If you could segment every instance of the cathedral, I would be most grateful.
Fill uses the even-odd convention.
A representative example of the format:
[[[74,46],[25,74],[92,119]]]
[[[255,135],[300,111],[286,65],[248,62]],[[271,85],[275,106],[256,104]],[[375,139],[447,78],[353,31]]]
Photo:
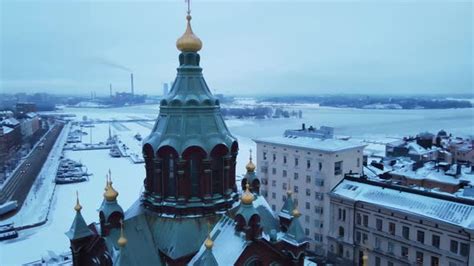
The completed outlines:
[[[199,53],[203,42],[192,32],[190,12],[188,10],[186,31],[175,44],[180,52],[176,78],[169,93],[160,103],[159,115],[150,135],[144,139],[142,148],[146,171],[146,176],[143,182],[144,191],[130,208],[124,212],[118,201],[118,192],[114,189],[110,175],[107,180],[103,200],[98,211],[100,222],[87,225],[81,213],[82,206],[77,198],[74,221],[66,234],[69,239],[74,265],[289,265],[303,265],[305,261],[305,251],[309,243],[299,220],[300,214],[290,192],[281,211],[275,214],[259,191],[260,183],[251,156],[246,168],[247,172],[238,188],[236,184],[236,160],[239,148],[238,141],[229,131],[221,114],[219,100],[212,95],[203,77]]]

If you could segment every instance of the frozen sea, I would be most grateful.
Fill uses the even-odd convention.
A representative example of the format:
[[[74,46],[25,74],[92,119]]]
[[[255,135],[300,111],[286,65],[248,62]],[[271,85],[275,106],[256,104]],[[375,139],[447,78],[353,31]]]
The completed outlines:
[[[406,135],[413,135],[422,131],[436,132],[441,129],[458,136],[474,135],[474,109],[420,110],[373,110],[330,108],[321,108],[314,106],[300,105],[289,108],[303,111],[303,118],[256,120],[248,119],[244,120],[232,119],[226,121],[231,132],[238,138],[240,147],[237,165],[237,174],[244,174],[250,148],[255,149],[254,138],[279,135],[289,128],[300,128],[302,123],[318,127],[322,125],[334,127],[337,135],[351,136],[356,139],[383,140],[402,137]],[[68,230],[74,216],[75,192],[79,190],[83,216],[88,223],[98,220],[97,209],[102,201],[105,182],[105,174],[111,169],[115,188],[119,191],[118,203],[126,210],[140,195],[145,172],[143,164],[134,164],[127,158],[111,158],[108,154],[108,150],[96,150],[94,151],[65,151],[64,156],[84,163],[93,175],[88,182],[68,185],[58,185],[54,191],[47,223],[40,227],[19,232],[20,237],[12,240],[0,242],[0,265],[15,265],[40,259],[49,250],[59,253],[68,250],[69,242],[64,233]],[[159,109],[155,104],[110,109],[68,108],[59,112],[76,114],[76,120],[82,120],[84,116],[93,120],[146,118],[153,119],[157,117]],[[113,134],[117,134],[122,141],[130,148],[130,152],[140,154],[141,144],[132,137],[138,132],[145,138],[154,122],[137,123],[128,121],[111,127]],[[34,203],[40,195],[29,195],[27,202],[29,207],[25,209],[20,218],[11,218],[17,224],[27,223],[43,216],[35,213],[44,211],[48,204]],[[92,133],[92,143],[103,141],[108,137],[108,123],[95,125],[92,129],[83,128],[85,132]],[[48,193],[54,184],[47,178],[36,184],[35,191]],[[90,135],[84,137],[83,142],[90,142]],[[57,159],[57,154],[51,154],[51,160]],[[52,169],[44,169],[44,177]]]

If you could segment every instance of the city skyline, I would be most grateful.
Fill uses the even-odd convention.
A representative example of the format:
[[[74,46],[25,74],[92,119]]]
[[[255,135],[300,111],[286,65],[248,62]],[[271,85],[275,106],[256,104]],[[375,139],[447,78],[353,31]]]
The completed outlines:
[[[201,62],[209,78],[208,82],[214,93],[276,95],[292,93],[306,95],[338,93],[351,94],[473,94],[472,63],[472,2],[424,1],[420,3],[391,1],[378,3],[363,1],[349,2],[275,2],[265,1],[236,3],[230,1],[225,3],[207,2],[193,2],[193,28],[204,44],[201,53],[205,59]],[[114,91],[129,91],[129,73],[134,72],[137,94],[161,94],[163,82],[170,82],[177,67],[175,41],[183,29],[185,9],[181,1],[98,3],[83,2],[61,3],[55,1],[14,3],[2,2],[1,93],[42,92],[68,94],[88,94],[93,90],[99,95],[109,95],[109,84],[113,83]]]

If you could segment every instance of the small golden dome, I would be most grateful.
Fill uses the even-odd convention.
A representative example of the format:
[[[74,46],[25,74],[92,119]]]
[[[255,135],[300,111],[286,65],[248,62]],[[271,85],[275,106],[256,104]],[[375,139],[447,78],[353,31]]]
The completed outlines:
[[[246,166],[247,172],[254,172],[256,167],[254,163],[253,164],[252,159],[250,156],[250,159],[247,165]]]
[[[119,193],[113,188],[112,183],[110,176],[109,177],[109,181],[108,179],[107,185],[105,189],[105,191],[103,195],[106,200],[109,201],[115,201],[117,198]]]
[[[193,33],[191,26],[190,21],[192,17],[188,14],[186,17],[187,21],[187,25],[185,33],[177,40],[176,45],[178,49],[179,50],[183,52],[198,52],[202,47],[202,43],[200,39]]]
[[[128,241],[124,236],[123,225],[123,221],[121,221],[121,234],[118,240],[117,239],[117,244],[121,247],[123,248],[127,243]]]
[[[295,217],[297,217],[301,216],[301,215],[300,211],[296,208],[292,211],[292,215]]]
[[[79,202],[78,192],[76,190],[76,195],[77,197],[76,202],[76,206],[75,204],[74,210],[77,212],[81,211],[82,207]]]
[[[243,194],[241,198],[241,202],[245,204],[252,204],[253,200],[254,200],[254,196],[252,192],[251,193],[249,188],[250,186],[247,182],[246,186],[246,190]]]
[[[206,239],[204,244],[207,249],[211,249],[213,247],[214,243],[212,239],[211,239],[209,235],[208,236]]]

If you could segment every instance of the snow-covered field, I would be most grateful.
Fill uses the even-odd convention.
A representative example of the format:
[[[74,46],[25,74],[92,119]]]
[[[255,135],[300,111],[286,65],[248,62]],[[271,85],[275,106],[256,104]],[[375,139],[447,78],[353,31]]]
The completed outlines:
[[[376,151],[383,148],[383,143],[395,138],[424,131],[436,132],[442,128],[455,135],[469,135],[474,133],[474,109],[424,110],[371,110],[322,108],[311,106],[299,106],[294,109],[303,109],[303,118],[274,119],[264,120],[228,120],[227,124],[231,132],[238,138],[240,147],[237,165],[237,174],[244,174],[250,147],[255,151],[255,143],[251,140],[255,138],[281,135],[285,129],[301,127],[301,123],[317,126],[325,125],[335,127],[335,135],[347,135],[362,140],[372,141],[371,148]],[[145,170],[143,164],[133,164],[129,158],[111,158],[108,154],[108,150],[93,150],[91,151],[68,151],[64,153],[66,157],[83,163],[93,175],[88,182],[56,186],[47,223],[40,227],[19,232],[20,237],[12,240],[0,242],[0,265],[15,265],[40,259],[49,250],[59,253],[68,250],[69,242],[64,233],[68,230],[74,216],[75,190],[79,192],[81,203],[83,207],[82,213],[88,223],[98,220],[97,209],[102,201],[105,182],[105,174],[111,169],[115,188],[120,193],[118,199],[120,205],[126,210],[140,196]],[[60,112],[76,114],[76,120],[82,120],[85,115],[90,119],[127,119],[140,118],[153,119],[157,117],[159,110],[158,106],[145,105],[138,106],[108,109],[76,108],[65,109]],[[114,122],[111,127],[112,133],[118,135],[119,139],[130,148],[129,152],[141,154],[141,144],[133,136],[139,132],[143,138],[149,134],[153,122]],[[82,129],[92,135],[92,143],[105,142],[108,136],[109,123],[99,123],[92,127]],[[47,205],[43,202],[35,204],[31,203],[43,192],[47,194],[51,192],[51,187],[38,190],[35,195],[30,192],[27,212],[40,212]],[[42,213],[31,216],[23,215],[14,222],[24,223],[33,217],[41,217]],[[46,165],[45,173],[54,168],[54,162]],[[86,143],[90,142],[90,135],[85,135],[82,140]]]

